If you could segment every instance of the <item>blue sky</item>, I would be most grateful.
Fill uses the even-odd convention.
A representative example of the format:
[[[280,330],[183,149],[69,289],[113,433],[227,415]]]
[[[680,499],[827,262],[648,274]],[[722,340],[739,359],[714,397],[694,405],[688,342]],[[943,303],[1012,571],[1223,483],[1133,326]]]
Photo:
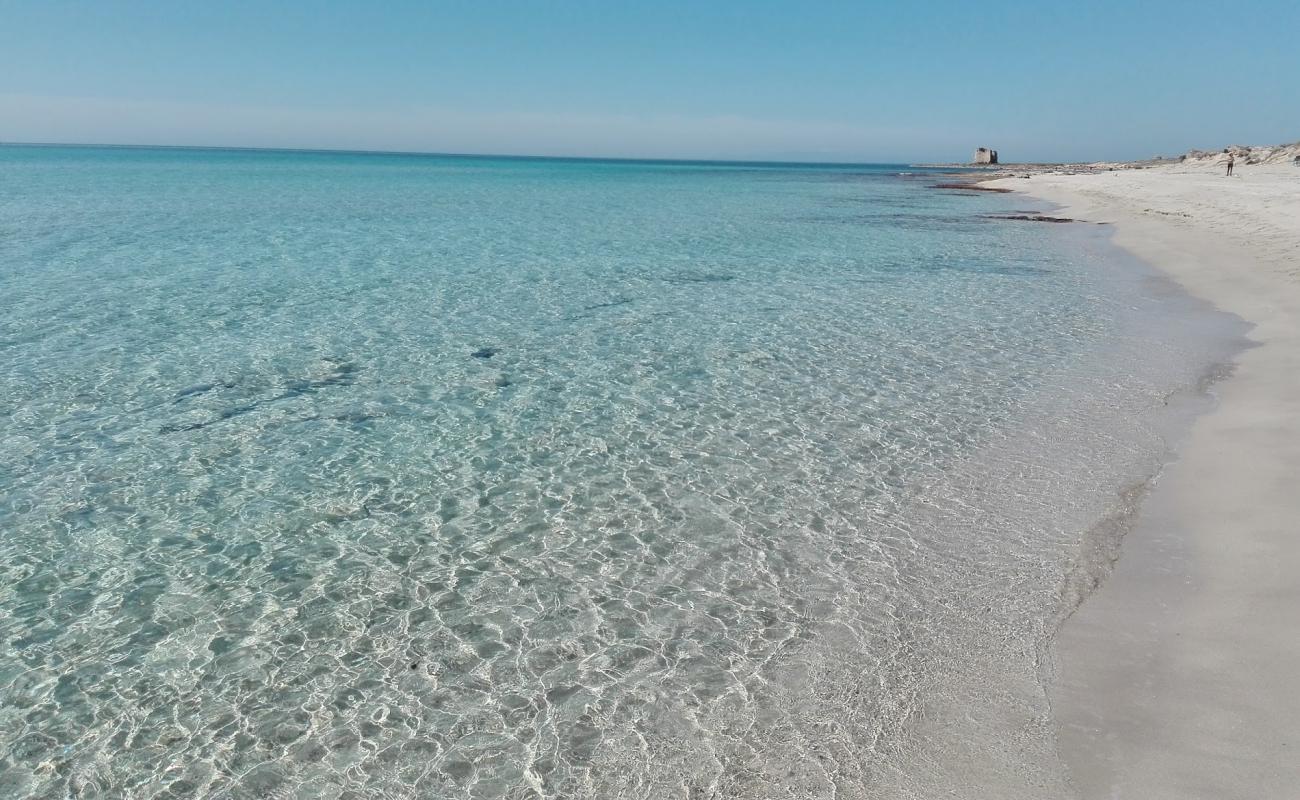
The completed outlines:
[[[1227,4],[1163,0],[916,2],[491,2],[72,2],[0,0],[0,140],[341,148],[566,155],[888,161],[965,160],[976,145],[992,146],[1014,160],[1065,160],[1142,157],[1234,143],[1276,143],[1300,139],[1300,1],[1248,0]]]

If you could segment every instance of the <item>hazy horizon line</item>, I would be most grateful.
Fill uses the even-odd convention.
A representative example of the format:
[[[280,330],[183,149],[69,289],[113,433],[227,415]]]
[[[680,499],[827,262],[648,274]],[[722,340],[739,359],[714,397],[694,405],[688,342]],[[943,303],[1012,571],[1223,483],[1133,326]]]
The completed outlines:
[[[721,164],[754,165],[855,166],[884,166],[917,167],[927,166],[926,162],[904,161],[855,161],[784,159],[733,159],[721,158],[613,156],[553,155],[534,153],[518,153],[460,152],[423,150],[309,147],[261,146],[204,144],[114,143],[107,142],[0,141],[0,147],[142,149],[295,153],[314,154],[412,156],[496,159],[615,162]],[[963,167],[964,163],[934,161],[931,165],[949,167]],[[1039,163],[1070,163],[1066,162],[1034,162]]]

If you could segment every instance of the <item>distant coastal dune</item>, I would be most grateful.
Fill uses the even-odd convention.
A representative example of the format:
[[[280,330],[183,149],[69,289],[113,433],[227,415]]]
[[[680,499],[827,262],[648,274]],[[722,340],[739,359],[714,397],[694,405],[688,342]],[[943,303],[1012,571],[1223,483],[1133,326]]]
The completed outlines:
[[[1293,164],[1300,155],[1300,142],[1290,144],[1271,146],[1248,146],[1234,145],[1224,148],[1240,162],[1245,165],[1276,164]],[[1223,150],[1191,150],[1180,159],[1185,162],[1196,162],[1217,161],[1223,157]]]

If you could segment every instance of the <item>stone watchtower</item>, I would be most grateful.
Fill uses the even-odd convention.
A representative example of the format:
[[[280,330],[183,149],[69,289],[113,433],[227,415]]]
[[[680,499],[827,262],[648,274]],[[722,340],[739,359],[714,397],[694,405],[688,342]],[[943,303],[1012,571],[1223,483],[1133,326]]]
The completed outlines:
[[[979,147],[975,152],[974,164],[988,164],[995,165],[999,163],[997,151],[984,147]]]

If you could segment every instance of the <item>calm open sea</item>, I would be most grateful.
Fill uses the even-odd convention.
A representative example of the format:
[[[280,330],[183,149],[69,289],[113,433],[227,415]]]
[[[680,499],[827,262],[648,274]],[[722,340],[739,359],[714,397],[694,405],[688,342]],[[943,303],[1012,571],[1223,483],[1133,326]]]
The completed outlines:
[[[907,168],[515,159],[255,151],[0,147],[0,795],[7,797],[740,798],[924,796],[973,768],[997,769],[1047,794],[1057,783],[1040,687],[1046,642],[1101,542],[1092,527],[1157,468],[1167,446],[1149,418],[1219,358],[1224,325],[1110,247],[1101,228],[982,219],[1025,206],[1023,198],[941,193]]]

